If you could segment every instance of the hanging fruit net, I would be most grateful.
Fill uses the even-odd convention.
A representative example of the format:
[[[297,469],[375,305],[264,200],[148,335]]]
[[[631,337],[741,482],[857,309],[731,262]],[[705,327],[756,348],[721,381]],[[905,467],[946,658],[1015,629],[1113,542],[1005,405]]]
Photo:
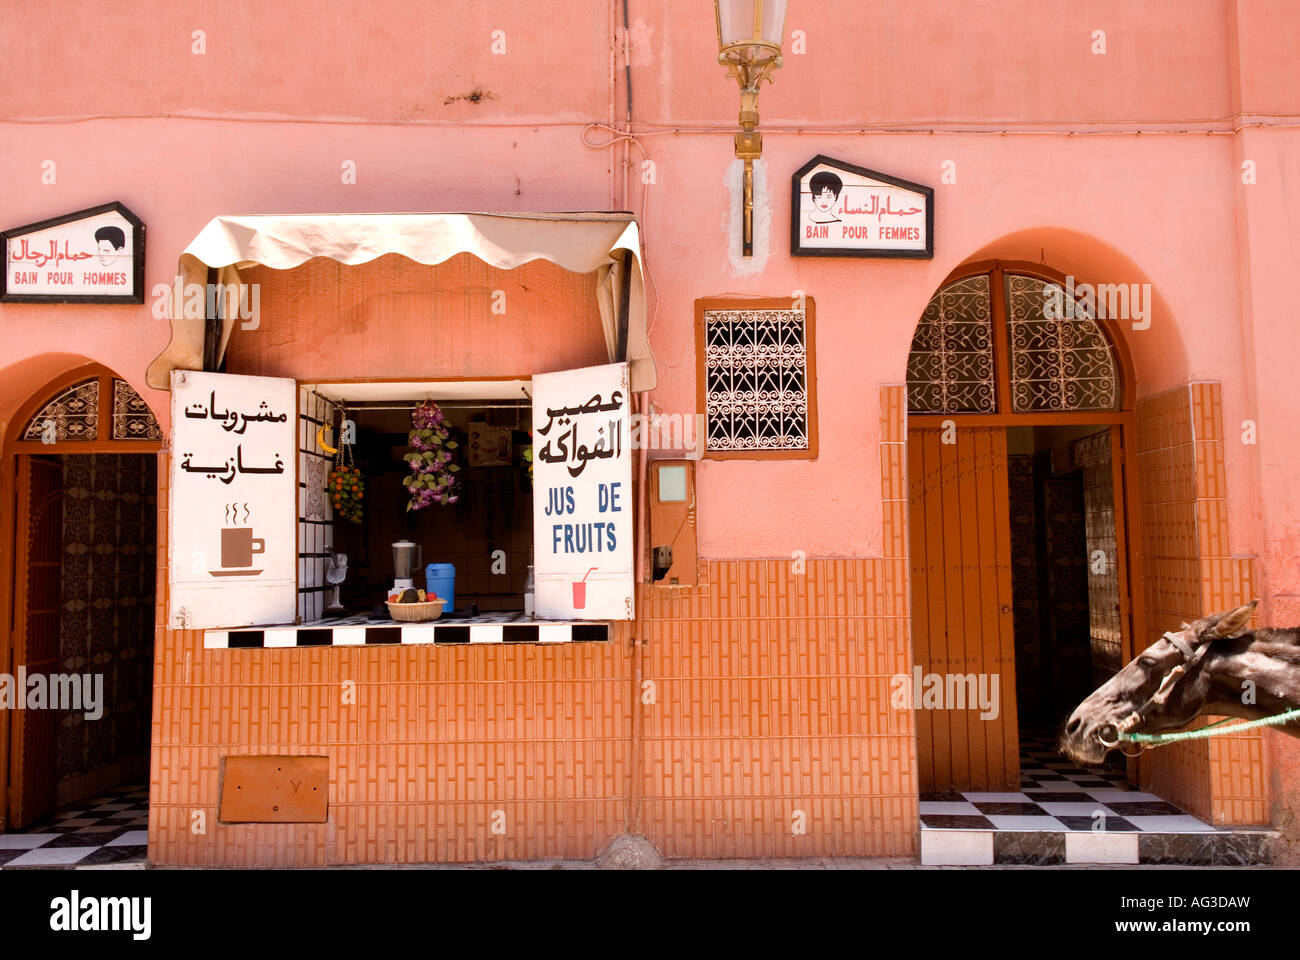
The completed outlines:
[[[335,454],[335,464],[329,475],[327,490],[336,515],[353,523],[361,523],[363,515],[364,480],[360,471],[353,461],[352,446],[345,433],[341,429],[338,448]]]

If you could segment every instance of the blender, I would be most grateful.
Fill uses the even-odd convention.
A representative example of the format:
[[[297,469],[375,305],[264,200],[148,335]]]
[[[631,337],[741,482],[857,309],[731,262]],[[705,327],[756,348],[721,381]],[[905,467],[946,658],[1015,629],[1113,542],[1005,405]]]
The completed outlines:
[[[395,578],[391,592],[395,592],[414,587],[412,572],[419,566],[422,555],[422,548],[408,539],[391,543]]]

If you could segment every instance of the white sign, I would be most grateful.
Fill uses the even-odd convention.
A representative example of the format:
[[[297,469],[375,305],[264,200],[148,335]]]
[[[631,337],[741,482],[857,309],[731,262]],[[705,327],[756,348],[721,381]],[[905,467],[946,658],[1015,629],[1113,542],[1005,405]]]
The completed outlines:
[[[169,516],[170,625],[180,628],[229,627],[293,622],[296,615],[296,566],[297,442],[296,390],[294,380],[176,370],[172,372],[172,439]]]
[[[933,254],[933,189],[819,155],[793,175],[791,249],[793,255],[932,258]]]
[[[626,362],[535,376],[532,380],[534,492],[534,573],[537,616],[550,619],[632,620],[634,595],[633,511],[629,371]]]
[[[143,302],[143,224],[128,210],[117,202],[3,232],[5,267],[0,297],[7,301],[84,302]]]

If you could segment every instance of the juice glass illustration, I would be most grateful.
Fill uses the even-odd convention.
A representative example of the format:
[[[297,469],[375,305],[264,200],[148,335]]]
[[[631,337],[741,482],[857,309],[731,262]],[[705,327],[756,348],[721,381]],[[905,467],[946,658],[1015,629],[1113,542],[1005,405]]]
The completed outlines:
[[[585,608],[586,594],[585,590],[586,580],[590,573],[598,569],[593,567],[588,570],[581,581],[576,581],[572,582],[573,596],[573,605],[575,609],[580,610]]]

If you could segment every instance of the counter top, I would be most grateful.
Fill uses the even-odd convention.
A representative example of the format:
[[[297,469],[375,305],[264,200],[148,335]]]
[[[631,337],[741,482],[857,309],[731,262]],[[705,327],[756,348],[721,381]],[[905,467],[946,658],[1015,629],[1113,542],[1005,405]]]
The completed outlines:
[[[563,621],[526,618],[520,611],[486,613],[463,619],[444,618],[420,623],[401,622],[389,619],[373,619],[363,614],[305,622],[301,624],[283,624],[204,631],[204,647],[209,649],[402,644],[553,643],[608,641],[610,623],[601,621]]]

